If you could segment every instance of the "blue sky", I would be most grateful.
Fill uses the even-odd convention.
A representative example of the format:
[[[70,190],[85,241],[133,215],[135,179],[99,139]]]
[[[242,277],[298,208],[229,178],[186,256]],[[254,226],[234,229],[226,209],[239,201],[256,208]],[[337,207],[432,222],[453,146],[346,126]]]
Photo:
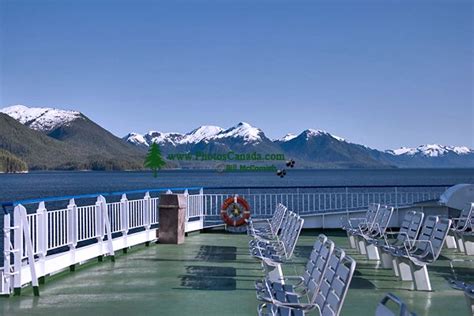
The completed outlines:
[[[19,104],[77,109],[120,137],[131,131],[145,132],[151,130],[186,132],[200,125],[211,124],[228,127],[244,120],[263,129],[270,138],[280,137],[289,132],[297,133],[307,128],[324,129],[355,142],[382,149],[431,143],[474,146],[473,59],[473,6],[471,1],[257,1],[222,0],[218,1],[118,1],[100,0],[12,1],[0,0],[1,57],[0,106]]]

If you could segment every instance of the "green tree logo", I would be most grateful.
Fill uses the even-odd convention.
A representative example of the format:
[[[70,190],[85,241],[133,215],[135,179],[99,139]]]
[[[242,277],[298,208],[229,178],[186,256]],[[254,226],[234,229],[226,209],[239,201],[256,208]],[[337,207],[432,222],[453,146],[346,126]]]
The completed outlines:
[[[153,174],[156,179],[157,176],[157,171],[159,170],[166,164],[162,157],[162,155],[158,145],[156,143],[152,143],[151,147],[150,145],[149,151],[146,157],[145,161],[144,166],[153,170]]]

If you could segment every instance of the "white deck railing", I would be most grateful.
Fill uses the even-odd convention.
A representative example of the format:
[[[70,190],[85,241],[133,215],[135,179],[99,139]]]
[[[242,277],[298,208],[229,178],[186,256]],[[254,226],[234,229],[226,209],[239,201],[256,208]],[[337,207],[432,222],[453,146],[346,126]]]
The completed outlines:
[[[436,188],[422,188],[411,191],[404,191],[395,187],[390,190],[385,189],[378,192],[374,190],[365,190],[365,192],[351,192],[348,188],[340,190],[340,192],[305,192],[283,193],[278,192],[274,193],[247,193],[243,192],[239,195],[248,201],[251,207],[251,216],[256,217],[267,217],[272,215],[275,207],[279,203],[286,205],[290,209],[300,215],[340,211],[350,211],[363,209],[374,203],[392,206],[396,208],[423,201],[438,199],[441,194],[445,189],[444,187]],[[204,194],[204,203],[205,213],[208,220],[213,217],[218,217],[220,214],[220,207],[226,199],[234,193]]]
[[[3,268],[0,272],[1,294],[9,294],[30,282],[36,287],[39,278],[60,271],[96,257],[109,256],[113,259],[115,251],[156,239],[156,232],[159,222],[159,197],[153,197],[147,192],[143,198],[129,200],[126,194],[122,195],[120,201],[108,202],[104,196],[99,196],[94,204],[77,206],[75,199],[70,199],[66,208],[49,210],[42,201],[33,213],[27,214],[26,208],[21,204],[14,206],[13,217],[9,214],[4,215],[4,257]],[[342,188],[335,192],[326,188],[324,192],[301,190],[294,192],[241,192],[231,189],[218,193],[204,193],[201,188],[197,194],[188,194],[187,190],[183,192],[187,196],[186,219],[186,231],[198,230],[211,225],[221,224],[220,215],[221,206],[226,198],[234,196],[237,192],[250,203],[252,216],[257,217],[272,216],[276,204],[281,203],[298,214],[313,214],[338,211],[350,211],[363,209],[373,202],[397,207],[425,200],[438,199],[444,188],[419,188],[409,191],[392,188],[381,191],[377,189],[365,189],[361,192],[355,192]],[[269,191],[278,191],[269,187]]]
[[[49,274],[53,274],[79,263],[101,256],[114,256],[115,251],[151,241],[156,239],[156,231],[159,220],[159,197],[153,197],[147,192],[143,198],[130,200],[123,194],[120,202],[107,202],[103,196],[99,196],[96,203],[92,205],[78,206],[73,198],[65,209],[47,210],[44,202],[39,203],[38,207],[34,213],[28,214],[26,208],[20,204],[14,206],[13,217],[9,214],[4,215],[4,242],[3,268],[0,272],[0,294],[9,294],[20,289],[26,284],[32,282],[33,286],[37,286],[38,279]],[[187,225],[186,231],[203,228],[204,204],[203,193],[201,189],[198,194],[183,193],[187,196],[186,219],[197,218],[192,225]]]

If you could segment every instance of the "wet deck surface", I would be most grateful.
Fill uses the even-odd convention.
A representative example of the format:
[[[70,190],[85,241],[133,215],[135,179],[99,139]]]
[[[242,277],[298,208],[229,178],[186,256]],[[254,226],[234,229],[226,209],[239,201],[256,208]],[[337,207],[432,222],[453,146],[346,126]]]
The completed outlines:
[[[46,284],[40,287],[41,295],[38,299],[34,297],[31,288],[25,288],[20,297],[0,298],[0,314],[5,315],[149,315],[255,315],[258,303],[255,298],[254,281],[262,276],[260,265],[249,256],[247,246],[248,236],[219,233],[203,233],[186,237],[186,243],[181,246],[153,244],[149,247],[137,246],[124,255],[118,255],[115,264],[109,261],[88,263],[77,268],[75,272],[66,272],[46,279]],[[446,249],[438,262],[428,268],[434,292],[413,292],[411,283],[398,281],[389,270],[376,269],[377,264],[366,260],[351,250],[346,251],[355,258],[358,265],[341,315],[373,315],[377,303],[387,291],[400,296],[419,315],[468,315],[463,292],[452,289],[446,281],[454,275],[449,266],[449,258],[467,258]],[[296,249],[296,264],[284,267],[287,274],[293,275],[302,270],[318,231],[308,231],[301,237]],[[456,271],[459,278],[474,280],[474,264],[458,263]],[[347,239],[341,232],[327,231],[327,235],[340,247],[349,249]]]

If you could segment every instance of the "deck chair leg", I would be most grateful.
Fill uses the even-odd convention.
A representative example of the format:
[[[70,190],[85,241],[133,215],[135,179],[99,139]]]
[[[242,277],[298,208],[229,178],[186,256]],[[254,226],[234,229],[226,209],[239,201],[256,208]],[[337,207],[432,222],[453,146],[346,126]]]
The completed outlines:
[[[465,253],[467,255],[474,255],[474,240],[469,239],[465,238],[463,238],[464,243]]]
[[[382,266],[385,269],[390,269],[393,267],[392,262],[392,256],[387,253],[383,251],[378,250],[381,255],[380,258],[381,258]]]
[[[365,244],[365,240],[362,238],[358,238],[358,242],[357,243],[359,251],[360,254],[365,255],[367,254],[366,246]]]
[[[356,242],[354,236],[352,236],[348,231],[347,234],[349,241],[350,248],[355,249],[356,247]]]
[[[444,246],[448,249],[456,249],[457,247],[456,241],[454,236],[450,235],[449,234],[446,238]]]
[[[457,248],[459,252],[465,253],[464,241],[463,241],[462,237],[458,236],[456,236]]]
[[[399,267],[398,260],[396,257],[391,256],[392,258],[391,257],[392,263],[392,268],[395,276],[399,278],[399,280],[400,278],[401,280]]]
[[[420,266],[410,263],[413,281],[414,281],[415,289],[418,291],[432,291],[430,280],[428,272],[427,267],[426,265]]]
[[[380,260],[380,257],[378,249],[375,245],[371,244],[366,244],[366,251],[368,260]]]
[[[412,281],[413,279],[412,273],[410,268],[410,264],[407,263],[402,260],[397,258],[399,276],[402,281]]]

